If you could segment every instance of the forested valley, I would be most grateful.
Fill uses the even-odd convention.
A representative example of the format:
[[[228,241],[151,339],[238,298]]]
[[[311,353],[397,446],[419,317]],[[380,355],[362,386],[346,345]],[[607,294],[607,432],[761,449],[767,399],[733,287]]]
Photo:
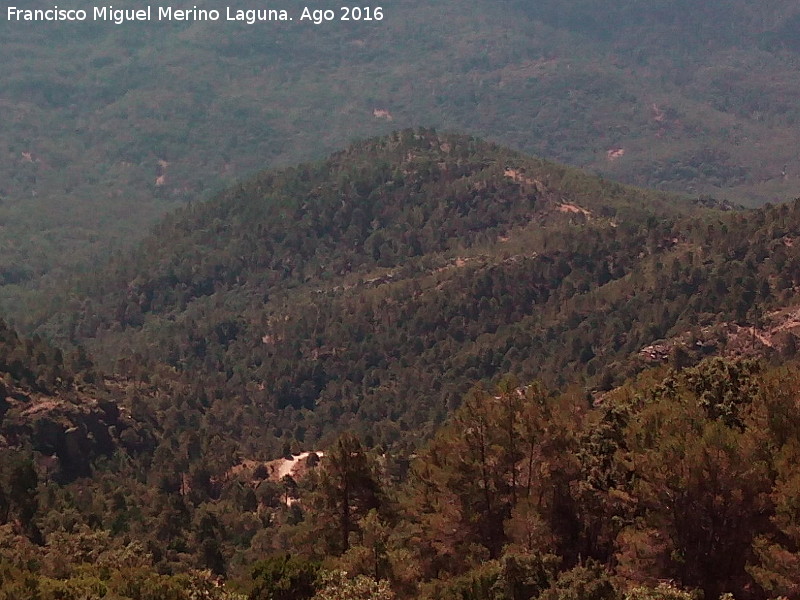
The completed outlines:
[[[494,600],[794,598],[800,594],[800,537],[797,526],[800,373],[795,358],[800,330],[800,202],[746,210],[708,196],[691,198],[626,186],[469,137],[415,128],[360,142],[323,160],[264,173],[169,215],[137,247],[31,295],[26,317],[0,328],[0,599],[365,599]]]
[[[99,22],[15,22],[0,12],[0,571],[0,600],[800,600],[800,198],[798,36],[800,9],[795,1],[690,0],[396,0],[381,7],[382,18],[345,23]],[[284,0],[280,7],[297,16],[305,2]],[[247,0],[227,0],[232,10],[253,8]],[[70,8],[92,8],[90,0],[71,0]]]

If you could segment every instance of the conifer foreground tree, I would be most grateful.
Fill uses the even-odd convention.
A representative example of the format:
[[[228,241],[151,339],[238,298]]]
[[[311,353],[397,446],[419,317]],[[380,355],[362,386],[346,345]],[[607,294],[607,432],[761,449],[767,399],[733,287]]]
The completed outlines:
[[[345,433],[340,436],[330,451],[326,454],[320,470],[315,491],[310,502],[313,535],[321,537],[326,547],[326,552],[337,556],[345,552],[350,548],[350,534],[359,531],[358,523],[371,509],[381,509],[383,501],[383,495],[373,461],[367,454],[357,437],[350,433]]]

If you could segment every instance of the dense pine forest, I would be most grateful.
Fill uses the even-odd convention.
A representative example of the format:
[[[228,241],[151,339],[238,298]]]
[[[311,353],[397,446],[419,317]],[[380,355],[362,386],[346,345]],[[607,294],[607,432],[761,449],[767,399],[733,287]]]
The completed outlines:
[[[300,0],[282,0],[295,22],[17,22],[0,12],[0,475],[0,600],[800,600],[800,209],[798,4],[794,1],[690,0],[397,0],[380,8],[381,19],[302,24]],[[139,8],[138,0],[117,0],[115,8]],[[228,0],[231,9],[254,8],[246,0]],[[195,8],[224,8],[209,0],[197,0]],[[90,0],[71,0],[70,7],[92,9]]]
[[[84,407],[104,390],[83,384],[41,395],[9,373],[5,376],[3,433],[14,432],[14,410],[48,410],[51,429],[66,417],[72,426],[59,432],[65,448],[48,448],[36,430],[19,433],[23,450],[3,450],[0,590],[4,598],[427,598],[446,599],[613,598],[717,598],[729,593],[738,598],[794,597],[798,590],[797,481],[797,399],[800,377],[797,367],[771,367],[757,360],[716,358],[685,369],[655,368],[590,403],[578,388],[559,391],[505,377],[494,387],[473,387],[446,425],[411,457],[379,447],[369,449],[350,433],[341,434],[322,455],[310,454],[301,476],[276,479],[267,462],[247,461],[220,473],[210,461],[205,440],[188,430],[179,441],[143,413],[108,427],[124,434],[93,456],[90,478],[68,469],[69,432],[87,427],[82,415],[59,413],[43,404],[72,401]],[[158,394],[152,389],[119,397],[122,411],[144,395],[155,405]],[[131,445],[124,431],[157,443]],[[188,425],[203,413],[183,412]],[[35,346],[11,335],[10,345]],[[156,420],[171,418],[167,408]],[[14,369],[4,358],[3,371]]]
[[[205,201],[173,212],[136,247],[31,297],[27,318],[0,327],[0,599],[172,599],[541,600],[753,599],[800,596],[800,536],[797,529],[800,369],[795,362],[800,326],[800,202],[744,210],[707,196],[689,198],[628,187],[466,136],[416,128],[354,144],[322,161],[262,173]]]

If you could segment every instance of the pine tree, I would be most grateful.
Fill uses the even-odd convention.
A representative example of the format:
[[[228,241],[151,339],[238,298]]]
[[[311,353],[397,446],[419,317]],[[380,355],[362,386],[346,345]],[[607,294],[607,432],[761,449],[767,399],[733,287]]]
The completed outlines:
[[[369,457],[359,440],[353,434],[345,433],[340,436],[331,450],[326,454],[319,470],[318,482],[310,503],[310,510],[312,514],[312,530],[325,540],[328,552],[338,555],[347,551],[350,546],[350,534],[359,531],[358,522],[372,509],[381,509],[384,502],[382,490],[373,460]]]

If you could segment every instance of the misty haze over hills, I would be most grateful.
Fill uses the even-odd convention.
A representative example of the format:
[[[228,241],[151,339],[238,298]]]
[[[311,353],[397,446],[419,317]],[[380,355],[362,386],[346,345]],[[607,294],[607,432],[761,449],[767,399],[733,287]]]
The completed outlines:
[[[4,116],[0,130],[2,157],[0,275],[7,284],[33,279],[55,266],[83,264],[135,239],[166,210],[202,197],[258,169],[318,157],[358,138],[417,124],[475,134],[630,183],[729,199],[750,205],[794,197],[800,176],[795,123],[800,82],[797,66],[797,8],[789,1],[756,6],[744,2],[664,3],[618,2],[414,2],[393,2],[382,22],[307,26],[278,24],[174,23],[0,24],[4,57],[0,72]],[[284,5],[299,10],[298,1]]]

